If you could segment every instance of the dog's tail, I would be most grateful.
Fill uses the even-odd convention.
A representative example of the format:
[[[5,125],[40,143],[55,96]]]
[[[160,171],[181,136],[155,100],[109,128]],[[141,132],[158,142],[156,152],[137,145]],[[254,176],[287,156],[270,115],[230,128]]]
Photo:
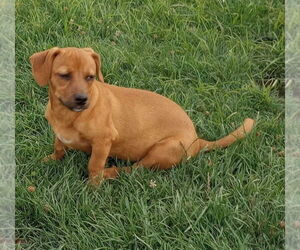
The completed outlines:
[[[254,120],[250,118],[246,118],[244,121],[243,125],[238,128],[234,131],[228,135],[218,140],[214,141],[208,141],[201,139],[197,139],[196,143],[198,143],[198,148],[195,153],[199,153],[201,150],[208,151],[212,150],[216,148],[224,148],[230,145],[239,139],[244,138],[247,133],[251,131],[255,124]]]

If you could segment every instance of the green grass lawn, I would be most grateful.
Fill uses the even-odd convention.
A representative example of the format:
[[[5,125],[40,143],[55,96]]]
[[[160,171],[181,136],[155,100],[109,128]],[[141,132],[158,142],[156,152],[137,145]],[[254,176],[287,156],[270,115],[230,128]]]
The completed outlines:
[[[282,249],[284,244],[284,229],[280,228],[279,223],[284,218],[284,101],[282,97],[284,72],[284,38],[283,34],[284,12],[283,1],[269,0],[259,0],[145,1],[78,0],[60,1],[16,0],[16,155],[17,159],[16,184],[16,236],[21,242],[19,249],[230,249]],[[257,118],[257,125],[249,136],[226,149],[202,154],[169,171],[155,172],[140,169],[130,175],[124,174],[117,180],[107,181],[96,190],[89,189],[86,184],[88,156],[80,152],[69,152],[63,161],[57,162],[41,163],[42,158],[52,152],[53,134],[44,116],[44,108],[48,98],[47,88],[40,88],[33,79],[28,58],[34,53],[55,46],[91,47],[102,56],[104,80],[114,85],[151,90],[168,97],[182,106],[194,121],[199,136],[211,140],[224,136],[241,124],[245,117]],[[28,192],[27,186],[36,186],[36,192]],[[157,185],[151,187],[152,181]]]

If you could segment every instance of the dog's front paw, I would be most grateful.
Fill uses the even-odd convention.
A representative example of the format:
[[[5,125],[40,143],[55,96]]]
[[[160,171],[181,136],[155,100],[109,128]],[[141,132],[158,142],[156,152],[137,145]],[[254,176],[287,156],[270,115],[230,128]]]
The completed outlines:
[[[117,167],[113,166],[112,167],[104,169],[104,171],[103,175],[104,179],[115,179],[119,176],[119,172]]]
[[[47,156],[42,159],[42,162],[47,162],[51,160],[60,160],[64,157],[65,153],[64,151],[57,151]]]
[[[98,175],[91,176],[90,174],[88,181],[88,185],[92,187],[96,187],[100,185],[101,185],[104,180],[103,172],[102,172]]]
[[[52,160],[57,160],[57,158],[54,153],[52,154],[51,154],[43,158],[43,159],[40,161],[44,163]]]

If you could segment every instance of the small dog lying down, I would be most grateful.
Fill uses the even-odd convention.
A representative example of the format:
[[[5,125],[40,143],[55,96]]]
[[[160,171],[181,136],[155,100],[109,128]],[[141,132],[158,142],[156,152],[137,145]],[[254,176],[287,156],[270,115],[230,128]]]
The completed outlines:
[[[56,160],[63,157],[67,149],[76,149],[92,154],[88,164],[89,182],[95,186],[106,178],[116,178],[120,171],[130,172],[132,168],[142,167],[154,169],[168,169],[173,167],[184,159],[194,156],[201,150],[209,150],[219,147],[226,147],[238,139],[242,138],[253,128],[255,121],[249,118],[245,119],[244,124],[226,137],[212,142],[198,138],[192,121],[181,107],[169,99],[153,92],[138,89],[118,87],[105,83],[100,69],[101,65],[100,56],[89,48],[61,48],[55,47],[51,49],[33,54],[30,58],[34,78],[41,87],[49,84],[49,99],[45,115],[55,134],[54,153],[46,158]],[[106,161],[109,156],[114,156],[118,158],[137,162],[131,167],[118,167],[105,168]]]

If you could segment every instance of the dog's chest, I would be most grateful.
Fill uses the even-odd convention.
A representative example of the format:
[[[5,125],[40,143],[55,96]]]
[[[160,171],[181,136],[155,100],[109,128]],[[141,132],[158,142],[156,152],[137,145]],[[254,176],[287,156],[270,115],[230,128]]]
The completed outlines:
[[[61,142],[67,146],[72,149],[76,149],[81,150],[85,152],[90,152],[91,150],[91,146],[88,140],[84,139],[80,133],[75,129],[69,128],[61,128],[63,127],[57,128],[53,127],[54,132],[57,137]]]
[[[88,153],[91,152],[91,146],[90,141],[71,124],[70,123],[66,124],[65,120],[62,118],[63,119],[58,119],[52,114],[48,104],[45,115],[48,121],[51,126],[53,131],[58,139],[65,145],[69,148],[71,149],[75,149],[83,151]]]
[[[67,145],[80,143],[81,140],[79,132],[78,133],[75,129],[65,128],[61,128],[53,127],[54,132],[58,139],[63,143]]]
[[[70,137],[63,137],[61,134],[57,133],[56,134],[57,138],[63,143],[66,144],[70,144],[75,143],[79,140],[78,139],[73,137],[74,136]]]

